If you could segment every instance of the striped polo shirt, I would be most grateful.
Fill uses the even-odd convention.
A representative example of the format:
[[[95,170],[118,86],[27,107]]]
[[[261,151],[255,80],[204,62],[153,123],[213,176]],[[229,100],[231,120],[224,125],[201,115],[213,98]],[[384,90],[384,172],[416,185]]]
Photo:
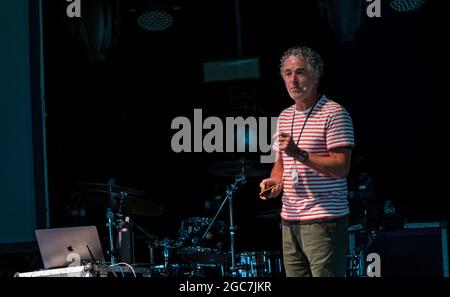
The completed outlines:
[[[338,218],[349,214],[347,184],[346,179],[339,179],[324,175],[287,156],[285,152],[281,152],[284,169],[283,175],[282,218],[287,221],[303,221]],[[321,156],[328,156],[330,149],[341,147],[354,147],[354,137],[352,121],[350,115],[342,106],[323,95],[316,104],[305,126],[298,145],[302,149]],[[290,134],[293,128],[293,138],[296,143],[310,109],[302,111],[295,110],[295,104],[281,112],[278,121],[278,131]],[[292,170],[296,170],[298,174],[296,183],[292,176]],[[278,141],[274,142],[274,150],[278,151]]]

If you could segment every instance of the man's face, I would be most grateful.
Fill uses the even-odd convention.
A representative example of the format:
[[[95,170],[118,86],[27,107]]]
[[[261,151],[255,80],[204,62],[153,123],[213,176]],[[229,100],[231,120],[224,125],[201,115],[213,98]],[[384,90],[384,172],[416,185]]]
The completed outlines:
[[[291,98],[295,100],[301,100],[305,98],[310,94],[317,88],[317,84],[318,80],[313,73],[308,70],[305,61],[294,56],[291,56],[285,60],[283,67],[283,78],[288,92]]]

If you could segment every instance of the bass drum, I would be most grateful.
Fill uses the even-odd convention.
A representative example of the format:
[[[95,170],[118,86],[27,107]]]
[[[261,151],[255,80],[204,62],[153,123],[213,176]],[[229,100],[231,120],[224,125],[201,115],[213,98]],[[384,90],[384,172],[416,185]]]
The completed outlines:
[[[243,277],[268,277],[283,276],[284,274],[281,256],[280,252],[274,251],[262,251],[250,252],[246,251],[238,254],[237,263],[238,272],[238,276]]]

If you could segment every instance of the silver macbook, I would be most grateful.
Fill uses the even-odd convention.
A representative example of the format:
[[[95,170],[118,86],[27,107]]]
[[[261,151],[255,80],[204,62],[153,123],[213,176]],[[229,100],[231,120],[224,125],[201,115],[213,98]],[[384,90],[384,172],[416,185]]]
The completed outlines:
[[[104,262],[104,257],[96,226],[83,226],[81,227],[73,227],[35,230],[35,232],[40,252],[45,269],[79,266],[84,264],[86,262],[91,262],[95,261]]]

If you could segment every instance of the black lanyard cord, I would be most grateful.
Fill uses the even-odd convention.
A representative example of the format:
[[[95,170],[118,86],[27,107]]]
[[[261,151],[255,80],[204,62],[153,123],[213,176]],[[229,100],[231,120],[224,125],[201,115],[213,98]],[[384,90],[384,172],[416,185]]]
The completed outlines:
[[[311,108],[307,115],[307,116],[301,130],[299,135],[297,141],[296,145],[298,146],[300,139],[307,122],[309,118],[312,113],[313,110],[320,99],[321,96],[319,95],[313,106]],[[294,107],[294,111],[291,124],[291,135],[293,138],[293,129],[295,117],[296,109],[295,105]]]

